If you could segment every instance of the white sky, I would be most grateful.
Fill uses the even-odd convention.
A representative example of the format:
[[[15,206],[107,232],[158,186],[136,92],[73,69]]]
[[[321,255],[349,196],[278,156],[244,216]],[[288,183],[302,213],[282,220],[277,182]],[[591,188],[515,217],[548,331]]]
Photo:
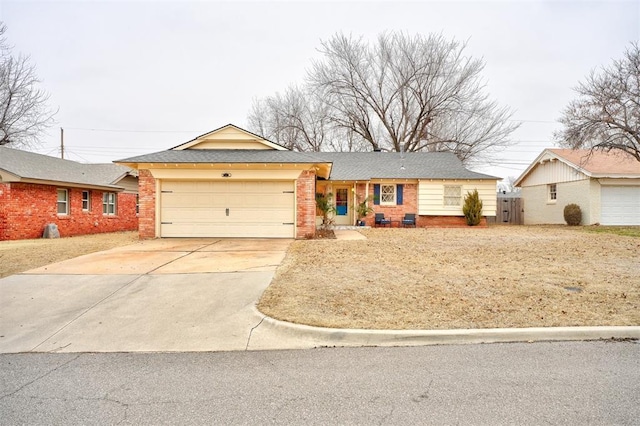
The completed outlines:
[[[631,41],[640,40],[640,1],[513,1],[329,2],[109,1],[0,1],[0,19],[8,25],[6,36],[16,51],[31,55],[44,88],[51,93],[50,104],[59,109],[56,126],[50,130],[37,152],[59,156],[60,127],[65,128],[65,158],[86,162],[107,162],[135,155],[167,149],[229,122],[246,128],[246,117],[253,99],[284,90],[290,83],[302,81],[312,58],[317,58],[320,41],[340,31],[373,39],[383,30],[400,30],[410,33],[442,32],[447,37],[468,41],[468,54],[485,59],[484,77],[491,97],[516,110],[515,119],[525,122],[512,138],[519,143],[501,154],[497,165],[475,169],[501,177],[518,176],[543,148],[554,146],[552,136],[562,109],[574,96],[573,88],[595,68],[620,58]]]

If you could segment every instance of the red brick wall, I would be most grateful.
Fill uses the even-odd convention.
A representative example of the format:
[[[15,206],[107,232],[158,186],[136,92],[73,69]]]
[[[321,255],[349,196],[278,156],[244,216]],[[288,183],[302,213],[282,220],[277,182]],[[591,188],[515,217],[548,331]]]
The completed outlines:
[[[11,240],[41,238],[46,224],[55,223],[58,227],[61,237],[99,233],[136,230],[138,226],[138,219],[135,211],[136,195],[129,193],[117,193],[117,214],[113,216],[103,215],[103,208],[102,203],[103,191],[95,190],[90,190],[91,204],[91,211],[82,211],[82,188],[66,188],[61,186],[15,183],[0,184],[0,202],[3,206],[0,215],[0,240]],[[69,203],[69,215],[57,215],[57,189],[68,189]]]
[[[374,191],[374,184],[369,184],[369,196],[371,200],[368,205],[375,210],[364,219],[367,226],[374,226],[374,217],[375,213],[384,213],[385,217],[394,221],[401,221],[404,217],[405,213],[412,213],[417,215],[418,211],[417,206],[417,184],[403,184],[403,204],[401,205],[388,206],[382,205],[375,205],[373,201]],[[366,184],[357,184],[356,188],[356,192],[359,200],[364,200],[364,196],[366,189]]]
[[[417,225],[419,227],[432,227],[445,228],[468,227],[466,220],[464,216],[418,216]],[[480,224],[476,227],[487,227],[487,218],[483,217]]]
[[[155,227],[156,186],[156,182],[149,170],[143,169],[139,171],[138,183],[139,189],[139,237],[142,239],[156,238]]]
[[[296,181],[296,203],[297,209],[296,238],[308,238],[315,235],[316,227],[315,182],[315,173],[312,171],[303,171]]]

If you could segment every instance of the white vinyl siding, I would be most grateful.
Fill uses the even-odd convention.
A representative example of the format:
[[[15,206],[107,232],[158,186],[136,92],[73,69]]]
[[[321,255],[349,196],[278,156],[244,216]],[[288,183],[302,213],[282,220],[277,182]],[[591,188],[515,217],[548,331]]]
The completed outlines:
[[[295,185],[294,181],[162,181],[160,197],[160,237],[214,237],[295,238]]]
[[[445,181],[435,180],[420,180],[418,186],[418,211],[419,215],[445,216],[463,216],[462,207],[462,201],[467,193],[477,189],[480,197],[483,202],[483,216],[495,216],[497,207],[496,180],[457,180]],[[444,206],[445,186],[454,187],[460,187],[460,206]]]

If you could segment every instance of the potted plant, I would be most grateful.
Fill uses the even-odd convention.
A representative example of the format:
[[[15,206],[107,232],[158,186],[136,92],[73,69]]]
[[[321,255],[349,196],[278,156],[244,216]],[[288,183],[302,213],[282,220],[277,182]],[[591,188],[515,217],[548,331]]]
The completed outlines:
[[[371,196],[366,197],[364,200],[360,201],[360,197],[358,195],[358,202],[356,206],[356,210],[357,218],[356,225],[360,226],[364,226],[365,222],[362,219],[374,211],[373,208],[369,207],[368,203],[372,200]]]

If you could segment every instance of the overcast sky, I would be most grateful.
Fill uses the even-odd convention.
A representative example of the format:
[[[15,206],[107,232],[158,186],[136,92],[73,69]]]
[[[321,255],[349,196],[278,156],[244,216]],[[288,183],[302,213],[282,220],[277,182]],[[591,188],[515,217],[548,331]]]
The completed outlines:
[[[501,104],[510,106],[523,124],[513,137],[517,144],[500,155],[498,165],[475,169],[501,177],[518,176],[544,148],[554,146],[552,135],[563,107],[575,96],[572,89],[594,69],[621,57],[630,42],[640,39],[640,1],[513,1],[329,2],[109,1],[0,1],[0,19],[8,25],[6,36],[16,51],[30,55],[53,107],[59,109],[56,126],[44,137],[37,152],[59,156],[60,127],[64,128],[66,158],[84,162],[107,162],[135,155],[167,149],[230,122],[244,128],[252,100],[284,90],[288,84],[302,81],[312,59],[318,58],[319,42],[340,31],[373,39],[384,29],[426,34],[433,32],[468,42],[468,53],[487,62],[483,75],[489,94]]]

